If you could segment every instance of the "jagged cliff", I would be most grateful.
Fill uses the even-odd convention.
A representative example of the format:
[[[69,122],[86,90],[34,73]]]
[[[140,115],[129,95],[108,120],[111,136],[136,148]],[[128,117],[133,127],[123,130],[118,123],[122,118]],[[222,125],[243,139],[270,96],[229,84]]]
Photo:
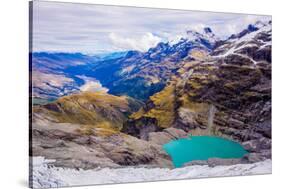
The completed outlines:
[[[194,135],[217,135],[227,137],[243,143],[246,149],[252,152],[262,154],[262,156],[270,157],[271,151],[271,60],[271,23],[259,25],[253,31],[243,32],[237,36],[233,36],[222,42],[208,55],[195,56],[193,60],[181,62],[181,67],[171,79],[164,89],[150,98],[144,107],[137,112],[133,114],[124,126],[122,131],[138,137],[147,140],[150,132],[156,132],[168,127],[173,127],[180,128]]]

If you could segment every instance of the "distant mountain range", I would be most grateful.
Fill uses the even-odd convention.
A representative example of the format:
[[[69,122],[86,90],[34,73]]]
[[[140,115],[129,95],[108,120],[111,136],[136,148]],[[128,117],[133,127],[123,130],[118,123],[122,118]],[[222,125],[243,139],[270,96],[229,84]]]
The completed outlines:
[[[127,95],[140,100],[146,100],[148,97],[164,88],[165,84],[170,77],[179,67],[179,62],[192,57],[189,56],[193,49],[197,49],[209,53],[213,48],[218,40],[212,32],[211,28],[205,28],[202,34],[197,32],[187,31],[186,36],[177,41],[165,42],[161,42],[154,47],[143,53],[138,51],[118,52],[90,56],[79,53],[49,53],[45,52],[33,53],[32,56],[33,89],[33,96],[40,99],[55,99],[62,96],[80,91],[81,86],[85,85],[89,80],[97,82],[98,85],[108,88],[109,93],[117,95]]]
[[[33,97],[40,99],[56,99],[59,97],[78,92],[85,88],[94,91],[105,90],[114,95],[126,95],[143,101],[147,100],[150,96],[163,89],[170,78],[181,67],[182,61],[191,60],[195,57],[210,54],[215,55],[224,50],[224,44],[228,43],[232,40],[238,39],[247,34],[256,31],[266,24],[258,21],[256,24],[252,24],[240,33],[231,35],[227,40],[222,41],[214,34],[210,28],[204,28],[203,32],[199,33],[194,31],[187,31],[185,36],[183,36],[178,40],[170,41],[165,43],[161,42],[154,47],[150,48],[147,52],[132,51],[124,52],[115,52],[107,54],[91,55],[86,55],[79,53],[51,53],[41,52],[32,54],[32,65]]]

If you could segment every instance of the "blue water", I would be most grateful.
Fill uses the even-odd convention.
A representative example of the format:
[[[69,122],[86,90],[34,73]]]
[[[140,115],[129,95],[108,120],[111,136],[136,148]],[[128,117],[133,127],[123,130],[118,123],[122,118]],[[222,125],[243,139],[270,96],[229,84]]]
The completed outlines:
[[[192,136],[192,137],[175,140],[163,145],[164,150],[169,154],[172,159],[173,163],[175,167],[181,167],[186,163],[195,160],[206,160],[210,158],[240,158],[244,156],[247,152],[239,143],[226,139],[220,137],[210,136]]]

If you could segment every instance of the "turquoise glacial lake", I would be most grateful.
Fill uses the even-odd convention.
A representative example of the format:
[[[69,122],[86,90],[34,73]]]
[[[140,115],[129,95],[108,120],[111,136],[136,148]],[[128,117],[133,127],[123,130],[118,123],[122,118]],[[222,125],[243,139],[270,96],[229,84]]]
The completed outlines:
[[[178,168],[182,166],[186,163],[195,160],[206,160],[210,158],[240,158],[244,156],[247,152],[239,143],[226,139],[220,137],[210,136],[191,136],[191,137],[175,140],[163,145],[164,150],[169,154],[172,159],[174,166]]]

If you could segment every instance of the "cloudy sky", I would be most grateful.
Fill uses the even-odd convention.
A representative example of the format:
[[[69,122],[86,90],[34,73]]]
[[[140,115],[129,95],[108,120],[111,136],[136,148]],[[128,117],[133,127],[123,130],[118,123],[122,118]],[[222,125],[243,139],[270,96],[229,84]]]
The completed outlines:
[[[259,20],[269,20],[270,17],[265,16],[238,14],[231,14],[207,12],[158,9],[129,7],[111,6],[80,4],[34,1],[33,8],[33,51],[66,52],[80,52],[89,54],[104,53],[116,51],[134,50],[145,51],[149,48],[154,46],[161,41],[169,41],[184,35],[186,30],[195,30],[200,32],[205,27],[210,27],[217,36],[221,38],[225,38],[240,31],[249,24]]]

